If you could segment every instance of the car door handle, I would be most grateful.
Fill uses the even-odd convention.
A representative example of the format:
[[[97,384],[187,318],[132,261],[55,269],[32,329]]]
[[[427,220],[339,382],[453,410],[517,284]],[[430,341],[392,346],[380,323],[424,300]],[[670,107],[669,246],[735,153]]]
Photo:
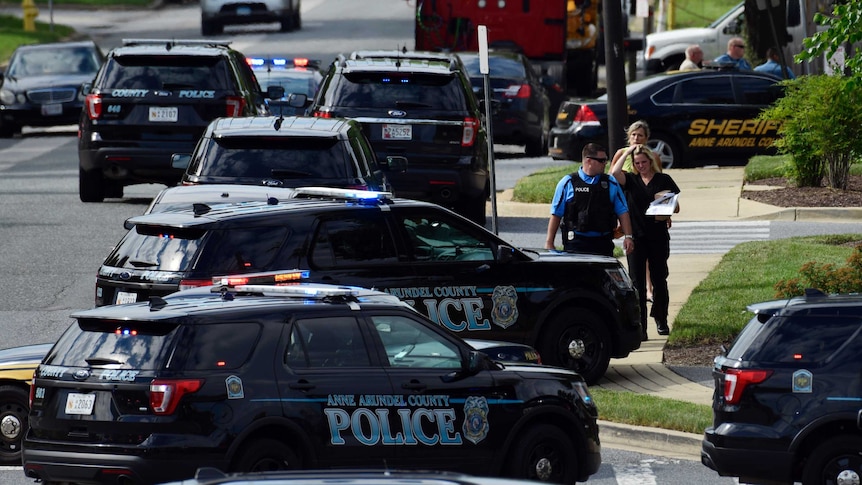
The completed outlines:
[[[425,384],[414,380],[402,384],[402,388],[404,389],[411,390],[424,390],[428,387]]]
[[[306,391],[314,388],[317,386],[307,381],[303,380],[301,381],[288,384],[288,388],[296,390],[302,390]]]

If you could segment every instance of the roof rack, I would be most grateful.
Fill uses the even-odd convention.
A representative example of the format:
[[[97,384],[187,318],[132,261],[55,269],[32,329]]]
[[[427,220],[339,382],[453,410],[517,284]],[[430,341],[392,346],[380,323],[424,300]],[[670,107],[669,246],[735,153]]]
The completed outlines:
[[[180,39],[167,39],[145,38],[129,38],[127,39],[122,39],[122,44],[125,46],[140,45],[166,45],[169,47],[177,45],[193,45],[216,46],[228,47],[233,41],[227,40]]]
[[[297,187],[293,195],[294,198],[311,197],[324,197],[343,200],[362,201],[391,202],[393,195],[391,192],[362,190],[326,187]]]

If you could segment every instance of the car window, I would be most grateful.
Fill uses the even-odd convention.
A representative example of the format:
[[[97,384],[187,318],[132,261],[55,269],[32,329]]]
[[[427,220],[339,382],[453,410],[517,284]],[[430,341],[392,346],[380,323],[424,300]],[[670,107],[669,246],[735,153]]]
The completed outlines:
[[[430,108],[451,111],[460,111],[466,103],[456,77],[448,75],[420,75],[409,73],[369,73],[363,72],[346,74],[334,93],[334,105],[374,108],[402,108],[415,107]]]
[[[34,49],[17,52],[10,61],[7,74],[13,77],[22,77],[38,75],[77,74],[95,74],[100,66],[100,60],[95,50],[82,47],[71,47],[57,47],[49,49]]]
[[[399,315],[392,316],[371,316],[373,326],[384,346],[390,367],[431,368],[461,368],[460,354],[457,347],[415,320]]]
[[[289,340],[284,361],[287,366],[293,368],[366,367],[370,365],[370,360],[364,340],[360,332],[356,319],[351,317],[329,317],[319,318],[298,319],[292,326]]]
[[[134,322],[118,322],[114,320],[93,320],[82,318],[69,326],[46,357],[44,364],[73,367],[87,367],[99,365],[109,365],[113,369],[125,369],[154,370],[163,368],[172,352],[174,342],[181,328],[174,323],[166,323],[151,321],[141,324]]]
[[[490,242],[466,223],[462,223],[455,219],[437,217],[433,214],[417,214],[403,216],[400,221],[408,237],[408,243],[415,259],[419,261],[494,261],[494,255]]]
[[[678,85],[678,91],[677,102],[684,104],[707,104],[711,105],[722,104],[735,104],[735,100],[729,75],[720,77],[700,77],[681,81]]]
[[[851,317],[832,315],[792,315],[772,317],[754,336],[749,338],[739,350],[728,354],[729,358],[762,363],[807,364],[822,363],[845,349],[859,349],[862,324],[858,317]],[[816,331],[817,338],[812,338],[812,331]],[[735,342],[733,350],[738,346]]]
[[[189,169],[189,173],[207,177],[249,178],[289,180],[308,178],[343,179],[356,176],[353,170],[347,170],[354,165],[345,148],[337,138],[330,137],[245,137],[223,137],[211,139],[200,156]]]
[[[522,79],[528,77],[523,63],[516,59],[512,59],[505,57],[489,56],[489,75],[492,77],[498,77]],[[461,56],[463,62],[470,77],[481,77],[479,58],[478,56]]]
[[[205,249],[195,262],[194,266],[210,274],[224,274],[260,271],[270,268],[272,261],[283,245],[290,231],[286,226],[264,226],[262,227],[245,227],[211,231],[207,239]]]
[[[362,217],[346,217],[344,218],[323,220],[318,227],[311,252],[311,263],[323,269],[372,264],[392,264],[398,262],[397,254],[391,232],[386,225],[384,221],[378,218]]]
[[[783,89],[776,82],[765,79],[747,76],[738,76],[734,78],[738,94],[740,93],[743,104],[764,106],[772,104],[783,95]]]
[[[103,264],[107,266],[122,268],[161,271],[184,271],[189,268],[201,245],[205,231],[198,229],[186,229],[157,226],[135,225],[123,238],[114,250],[108,255]]]
[[[376,156],[370,146],[365,137],[360,134],[357,136],[350,137],[349,141],[356,156],[360,158],[360,163],[367,168],[369,175],[374,173],[380,170],[377,161]]]
[[[118,56],[106,66],[101,86],[108,88],[143,89],[176,89],[183,88],[205,90],[225,89],[225,86],[233,86],[225,64],[221,58],[215,57],[181,56],[174,57],[166,56]]]

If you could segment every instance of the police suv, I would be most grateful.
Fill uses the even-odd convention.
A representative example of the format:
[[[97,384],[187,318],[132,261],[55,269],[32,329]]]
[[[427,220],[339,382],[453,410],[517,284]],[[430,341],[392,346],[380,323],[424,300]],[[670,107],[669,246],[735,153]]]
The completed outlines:
[[[294,198],[234,204],[196,204],[192,207],[133,217],[126,222],[131,228],[106,258],[97,273],[96,306],[142,301],[186,288],[212,284],[212,277],[296,269],[300,272],[282,279],[373,287],[403,299],[443,327],[464,337],[525,343],[538,349],[544,363],[575,369],[591,384],[604,374],[612,357],[625,357],[642,343],[638,301],[629,277],[619,261],[609,257],[517,249],[484,228],[434,203],[395,198],[386,193],[344,189],[307,187],[294,189]]]
[[[503,364],[493,361],[390,294],[361,288],[299,283],[291,286],[249,286],[197,288],[141,303],[101,307],[72,314],[74,321],[36,369],[31,395],[30,427],[24,443],[23,465],[26,476],[46,482],[145,484],[192,478],[199,467],[212,467],[233,473],[290,469],[365,468],[436,469],[573,484],[597,472],[601,461],[596,407],[582,378],[572,371],[532,364]]]

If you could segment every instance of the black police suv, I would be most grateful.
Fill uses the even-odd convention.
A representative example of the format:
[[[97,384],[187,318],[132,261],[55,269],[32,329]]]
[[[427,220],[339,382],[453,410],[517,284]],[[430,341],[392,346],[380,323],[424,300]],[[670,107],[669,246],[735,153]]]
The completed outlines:
[[[804,485],[845,484],[859,483],[862,472],[862,377],[862,355],[858,350],[862,342],[862,295],[826,295],[816,290],[808,290],[805,296],[756,304],[748,308],[756,313],[726,352],[715,359],[714,424],[706,429],[702,446],[702,462],[723,476],[736,476],[743,483],[767,484],[800,482]]]
[[[10,137],[21,132],[22,126],[36,126],[40,127],[73,124],[78,122],[83,105],[82,85],[93,80],[105,57],[100,48],[92,41],[75,41],[19,45],[12,54],[5,69],[0,75],[0,137]]]
[[[198,467],[214,467],[231,473],[297,469],[358,468],[437,469],[574,484],[597,472],[601,461],[596,407],[582,378],[572,371],[534,364],[506,365],[493,361],[390,294],[358,288],[300,284],[285,286],[254,286],[199,288],[142,303],[102,307],[73,314],[74,321],[35,370],[29,428],[24,444],[23,465],[26,476],[52,483],[150,484],[193,477]]]
[[[263,94],[253,73],[242,54],[230,48],[227,41],[156,39],[124,39],[123,45],[110,51],[105,62],[88,90],[79,123],[79,195],[82,202],[101,202],[107,197],[122,197],[124,186],[145,183],[177,185],[184,171],[171,166],[172,153],[191,152],[208,124],[215,118],[262,115],[268,114]],[[284,91],[274,86],[266,93],[266,97],[281,98]]]
[[[358,122],[351,119],[271,116],[263,117],[219,118],[210,123],[198,142],[193,154],[172,154],[172,167],[186,169],[182,179],[182,184],[231,184],[262,185],[274,187],[326,186],[383,191],[392,191],[386,174],[392,170],[405,170],[407,161],[402,157],[390,157],[383,163],[379,163]]]
[[[549,77],[540,75],[529,59],[522,53],[508,50],[492,49],[488,54],[490,97],[493,103],[492,120],[492,135],[495,143],[518,145],[525,145],[525,151],[528,156],[547,156],[547,143],[550,126],[550,108],[551,104],[547,88],[554,84]],[[475,94],[481,100],[485,99],[484,88],[484,76],[480,70],[480,56],[478,52],[458,52],[459,57],[465,65]]]
[[[347,56],[339,55],[328,69],[316,96],[308,110],[311,115],[318,117],[349,117],[359,120],[380,161],[394,155],[407,157],[409,169],[402,173],[392,173],[390,178],[396,192],[402,197],[431,201],[451,209],[481,225],[486,222],[486,202],[490,194],[489,161],[484,114],[473,92],[468,75],[461,60],[454,54],[413,51],[356,51]]]
[[[631,282],[621,263],[615,258],[537,250],[518,250],[487,230],[446,209],[427,202],[394,198],[382,193],[324,188],[296,188],[291,199],[208,206],[204,204],[129,218],[127,224],[132,227],[105,259],[97,274],[95,306],[142,301],[181,289],[211,284],[213,277],[283,270],[301,270],[293,279],[376,288],[402,298],[439,325],[464,337],[524,343],[538,349],[544,363],[571,368],[582,374],[589,384],[595,382],[605,373],[611,357],[624,357],[640,346],[639,306]]]
[[[761,111],[783,95],[780,79],[772,75],[753,71],[703,69],[699,71],[661,73],[626,85],[628,123],[640,120],[647,122],[651,130],[648,146],[659,154],[664,168],[692,166],[704,160],[746,160],[754,155],[774,153],[773,144],[781,124],[778,120],[756,120]],[[549,141],[549,154],[553,159],[580,160],[583,147],[588,143],[595,142],[607,145],[607,94],[593,100],[569,100],[562,103],[551,131]]]

